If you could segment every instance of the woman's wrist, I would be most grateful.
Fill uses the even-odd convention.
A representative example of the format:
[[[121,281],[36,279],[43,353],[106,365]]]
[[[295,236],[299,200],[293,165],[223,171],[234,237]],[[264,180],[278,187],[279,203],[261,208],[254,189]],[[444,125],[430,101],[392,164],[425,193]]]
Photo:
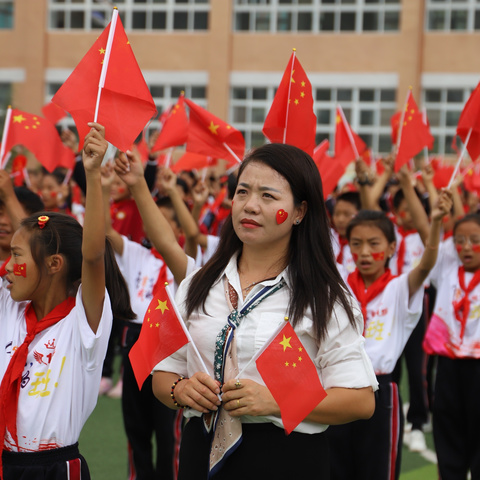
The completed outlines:
[[[183,376],[179,376],[179,378],[172,384],[170,396],[171,396],[174,406],[180,409],[190,408],[188,407],[190,406],[180,404],[177,400],[175,396],[175,389],[177,386],[181,381],[187,379]]]

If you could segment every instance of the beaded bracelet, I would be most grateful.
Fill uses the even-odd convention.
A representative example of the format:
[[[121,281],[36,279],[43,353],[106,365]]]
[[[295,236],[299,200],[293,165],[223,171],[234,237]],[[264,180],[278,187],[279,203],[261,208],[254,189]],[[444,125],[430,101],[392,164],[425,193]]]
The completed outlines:
[[[177,384],[186,378],[184,376],[180,376],[173,384],[171,388],[171,392],[170,395],[172,399],[174,406],[180,409],[190,408],[188,407],[190,406],[184,406],[178,403],[175,398],[174,394],[174,390]]]

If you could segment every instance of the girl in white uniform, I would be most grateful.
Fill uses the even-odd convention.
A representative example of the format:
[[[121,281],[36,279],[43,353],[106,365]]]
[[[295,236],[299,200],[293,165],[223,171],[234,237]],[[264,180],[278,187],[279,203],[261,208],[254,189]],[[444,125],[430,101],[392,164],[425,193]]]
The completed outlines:
[[[405,275],[394,278],[387,265],[395,250],[396,244],[393,224],[382,212],[362,211],[351,221],[347,229],[350,248],[358,268],[345,279],[361,306],[364,317],[365,348],[372,362],[380,387],[376,395],[376,408],[373,417],[366,421],[331,427],[327,432],[330,442],[332,464],[332,480],[359,479],[393,480],[399,477],[402,425],[398,387],[391,379],[391,374],[412,331],[420,318],[423,295],[423,283],[436,260],[440,234],[441,219],[449,211],[451,203],[449,192],[444,192],[441,197],[438,208],[432,214],[433,220],[425,252],[418,266]],[[375,460],[371,459],[374,452]]]
[[[88,189],[84,229],[71,216],[47,211],[25,219],[11,240],[11,258],[6,267],[7,286],[0,289],[0,337],[3,348],[0,357],[0,370],[2,377],[0,389],[0,429],[2,441],[3,480],[32,479],[89,479],[88,467],[78,451],[78,437],[83,426],[96,404],[103,363],[112,322],[112,310],[123,319],[132,318],[126,285],[116,266],[112,249],[105,242],[104,216],[98,214],[97,208],[102,198],[100,179],[100,165],[107,148],[102,126],[92,122],[90,133],[86,136],[83,154]],[[107,284],[111,296],[104,290]]]
[[[437,289],[435,308],[425,336],[424,347],[428,354],[437,355],[438,360],[434,388],[433,415],[433,432],[438,461],[439,472],[442,480],[467,479],[469,470],[472,479],[480,478],[480,410],[477,405],[480,391],[480,214],[470,214],[455,223],[453,234],[453,243],[456,248],[456,253],[450,241],[445,242],[440,251],[439,260],[429,277],[431,282]]]

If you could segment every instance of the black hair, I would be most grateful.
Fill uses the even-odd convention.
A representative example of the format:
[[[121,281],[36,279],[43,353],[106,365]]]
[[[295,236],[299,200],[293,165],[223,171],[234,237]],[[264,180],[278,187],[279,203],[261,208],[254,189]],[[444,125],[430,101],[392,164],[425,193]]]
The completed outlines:
[[[337,269],[331,244],[330,229],[324,201],[321,180],[317,167],[310,156],[298,148],[283,144],[266,144],[252,151],[241,164],[238,174],[239,179],[249,163],[257,163],[265,165],[276,171],[289,182],[296,207],[305,201],[308,209],[301,223],[292,228],[287,260],[289,265],[288,274],[292,290],[290,296],[290,300],[288,314],[294,326],[301,320],[307,308],[311,308],[315,337],[319,342],[325,338],[330,320],[335,304],[339,303],[345,310],[352,325],[356,324],[346,287]],[[205,303],[210,290],[222,273],[233,255],[242,253],[243,244],[234,231],[231,214],[226,220],[221,232],[219,245],[216,252],[203,268],[195,274],[189,286],[186,301],[187,316],[189,316],[197,309],[203,308],[205,313]]]
[[[401,203],[405,198],[405,195],[402,189],[397,190],[397,191],[393,197],[392,202],[392,206],[395,211],[398,210],[399,207]],[[423,196],[415,186],[414,190],[422,205],[428,216],[430,213],[430,209],[428,199]]]
[[[354,191],[352,192],[345,192],[337,196],[335,203],[336,204],[340,201],[344,201],[349,203],[353,205],[356,209],[357,211],[361,210],[361,203],[360,196],[359,192]]]
[[[237,184],[237,175],[234,173],[232,173],[228,176],[227,181],[227,187],[228,197],[231,201],[232,200],[235,194],[235,192]]]
[[[177,176],[176,185],[181,187],[185,195],[188,195],[190,190],[189,189],[188,185],[185,180],[182,179],[178,177]]]
[[[170,197],[166,196],[167,197],[161,197],[155,202],[158,208],[162,207],[167,208],[167,209],[172,211],[173,215],[172,217],[173,221],[177,224],[177,226],[181,227],[176,211]]]
[[[459,226],[464,223],[471,222],[475,223],[480,226],[480,213],[470,213],[455,222],[453,229],[453,235],[455,235],[455,233],[458,227]]]
[[[23,207],[25,211],[28,215],[32,215],[32,214],[43,210],[44,206],[43,202],[40,197],[29,189],[25,187],[15,187],[14,190],[16,196],[18,200]]]
[[[380,211],[366,210],[361,210],[349,223],[347,227],[346,234],[347,240],[350,241],[351,232],[356,226],[363,225],[367,225],[376,227],[381,230],[389,243],[397,242],[393,223],[384,212]]]
[[[39,212],[24,219],[20,226],[30,233],[29,243],[33,259],[41,271],[45,264],[45,260],[48,256],[56,254],[62,255],[66,261],[66,271],[67,290],[69,295],[74,295],[81,280],[81,273],[83,257],[82,250],[83,229],[76,219],[66,214],[54,212]],[[112,307],[113,315],[120,320],[132,320],[137,316],[131,309],[127,285],[120,271],[116,262],[113,249],[108,239],[106,237],[105,254],[105,280]],[[48,220],[41,229],[38,218],[43,215],[48,216]]]

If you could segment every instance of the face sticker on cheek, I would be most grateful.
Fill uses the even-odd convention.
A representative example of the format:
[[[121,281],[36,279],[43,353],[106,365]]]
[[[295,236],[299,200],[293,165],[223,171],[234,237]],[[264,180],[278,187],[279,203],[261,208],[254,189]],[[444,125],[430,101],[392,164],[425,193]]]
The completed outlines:
[[[118,187],[118,189],[117,189],[119,194],[124,194],[126,190],[126,188],[124,187]]]
[[[285,222],[288,216],[288,214],[285,210],[281,209],[277,211],[276,216],[276,221],[278,225],[279,225]]]
[[[406,212],[404,211],[399,211],[398,214],[399,217],[403,219],[406,217]]]
[[[14,275],[19,276],[25,277],[26,279],[26,263],[22,264],[14,264],[13,267],[13,271]]]
[[[479,253],[480,251],[480,245],[474,244],[472,245],[472,249],[475,253]]]
[[[57,192],[53,191],[51,193],[50,191],[50,196],[53,200],[53,198],[57,198]]]
[[[356,262],[358,261],[358,254],[354,253],[352,253],[352,257],[355,263]]]
[[[385,252],[381,251],[383,252],[372,252],[372,257],[375,261],[384,260],[385,256]]]
[[[461,245],[456,245],[455,247],[458,253],[461,253],[462,249],[463,251],[463,246]]]

